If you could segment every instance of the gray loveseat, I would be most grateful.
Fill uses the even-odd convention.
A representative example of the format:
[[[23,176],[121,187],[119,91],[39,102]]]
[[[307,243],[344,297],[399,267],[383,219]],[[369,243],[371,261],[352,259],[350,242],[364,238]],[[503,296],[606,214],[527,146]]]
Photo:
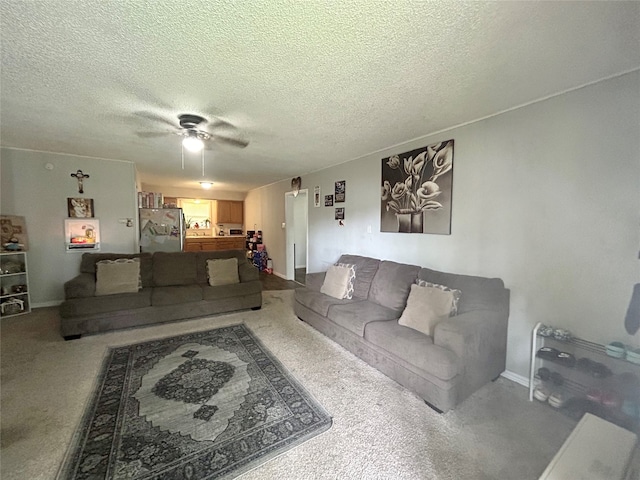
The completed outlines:
[[[449,411],[483,385],[498,377],[505,369],[506,348],[510,293],[499,278],[486,278],[445,273],[417,266],[353,255],[342,255],[337,262],[356,266],[353,299],[337,299],[320,292],[326,272],[308,274],[306,288],[296,289],[294,310],[297,316],[397,382],[416,393],[430,405],[440,411]],[[419,279],[462,291],[457,314],[437,324],[432,337],[398,323],[406,303],[411,287]]]
[[[257,269],[248,262],[243,250],[224,251],[123,254],[107,253],[103,254],[85,253],[82,258],[79,275],[64,284],[65,300],[60,306],[61,334],[66,339],[79,338],[82,334],[102,332],[116,329],[146,325],[181,319],[192,318],[250,308],[256,310],[262,306],[262,287]],[[139,258],[141,289],[134,293],[124,293],[96,296],[96,262],[103,260],[115,260],[125,258]],[[239,283],[213,286],[209,285],[207,273],[207,260],[233,258],[237,258]]]

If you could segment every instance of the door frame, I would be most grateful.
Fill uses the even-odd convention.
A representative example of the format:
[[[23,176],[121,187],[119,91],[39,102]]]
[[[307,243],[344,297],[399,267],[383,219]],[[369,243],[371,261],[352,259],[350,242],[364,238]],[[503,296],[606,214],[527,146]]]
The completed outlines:
[[[295,197],[292,191],[285,193],[285,242],[286,246],[285,253],[285,276],[287,280],[295,280],[295,252],[294,248],[295,238],[294,234],[295,226],[294,205]],[[304,227],[306,234],[306,252],[305,265],[308,265],[308,259],[309,255],[308,248],[308,202],[309,200],[308,189],[299,189],[298,196],[304,195],[307,202],[307,207],[306,224]]]

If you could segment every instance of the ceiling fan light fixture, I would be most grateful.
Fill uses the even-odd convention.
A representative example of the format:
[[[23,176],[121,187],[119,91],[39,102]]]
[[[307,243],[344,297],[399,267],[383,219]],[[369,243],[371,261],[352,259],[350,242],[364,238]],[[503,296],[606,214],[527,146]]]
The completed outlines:
[[[190,134],[182,140],[182,144],[184,148],[191,152],[196,153],[202,151],[204,147],[204,142],[199,138],[198,138],[197,134]]]
[[[209,189],[213,186],[213,182],[205,181],[201,181],[200,184],[203,189]]]

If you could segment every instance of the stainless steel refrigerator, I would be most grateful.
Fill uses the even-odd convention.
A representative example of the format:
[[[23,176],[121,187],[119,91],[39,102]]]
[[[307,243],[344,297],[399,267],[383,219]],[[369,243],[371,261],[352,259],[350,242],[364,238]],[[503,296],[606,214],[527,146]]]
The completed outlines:
[[[160,209],[140,208],[139,213],[140,237],[140,252],[149,252],[164,251],[169,252],[182,251],[184,246],[185,230],[185,224],[182,209],[176,208],[166,208]]]

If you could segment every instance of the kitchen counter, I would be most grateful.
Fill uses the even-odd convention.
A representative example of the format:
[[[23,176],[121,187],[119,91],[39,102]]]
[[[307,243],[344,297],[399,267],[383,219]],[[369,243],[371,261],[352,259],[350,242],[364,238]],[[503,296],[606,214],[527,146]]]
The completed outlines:
[[[228,250],[245,250],[245,239],[244,235],[237,235],[235,236],[187,236],[185,240],[184,249],[186,251],[205,251]]]

